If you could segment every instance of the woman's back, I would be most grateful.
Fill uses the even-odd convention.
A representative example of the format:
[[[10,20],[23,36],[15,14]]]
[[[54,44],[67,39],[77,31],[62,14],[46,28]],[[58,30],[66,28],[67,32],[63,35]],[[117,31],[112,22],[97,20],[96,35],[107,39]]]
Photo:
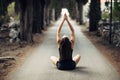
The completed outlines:
[[[61,40],[59,50],[60,60],[72,60],[72,55],[73,49],[71,47],[71,43],[68,38],[69,37],[65,37]]]

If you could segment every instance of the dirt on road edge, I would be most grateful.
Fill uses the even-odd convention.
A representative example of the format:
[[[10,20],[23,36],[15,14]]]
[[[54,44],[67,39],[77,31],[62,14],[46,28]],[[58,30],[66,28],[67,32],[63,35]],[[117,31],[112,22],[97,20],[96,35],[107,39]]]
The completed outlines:
[[[0,80],[6,80],[6,77],[22,65],[27,57],[30,57],[28,56],[32,54],[31,53],[41,44],[39,43],[42,43],[46,34],[47,29],[46,31],[45,29],[42,34],[34,34],[34,43],[32,44],[27,43],[23,43],[22,47],[17,43],[13,44],[9,44],[9,46],[6,46],[6,44],[3,48],[1,44],[0,46],[1,50],[2,51],[0,55],[0,57],[13,56],[14,56],[14,60],[8,60],[4,62],[0,63]],[[7,43],[2,43],[5,44]]]

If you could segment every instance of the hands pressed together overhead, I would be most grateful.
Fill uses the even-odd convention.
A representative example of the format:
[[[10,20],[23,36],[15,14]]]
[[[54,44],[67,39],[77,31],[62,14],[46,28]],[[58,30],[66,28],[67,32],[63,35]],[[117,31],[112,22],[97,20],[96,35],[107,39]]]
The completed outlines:
[[[68,18],[65,12],[64,16],[64,20],[63,18],[64,22],[66,20],[68,20]]]

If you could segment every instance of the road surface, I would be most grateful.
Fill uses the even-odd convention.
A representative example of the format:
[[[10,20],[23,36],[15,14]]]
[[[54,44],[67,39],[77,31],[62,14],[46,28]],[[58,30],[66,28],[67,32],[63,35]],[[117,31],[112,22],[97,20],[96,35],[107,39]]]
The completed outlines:
[[[74,57],[76,54],[80,54],[81,55],[81,59],[79,63],[78,64],[76,69],[71,71],[63,71],[57,70],[55,66],[51,63],[50,58],[50,56],[55,55],[53,56],[58,56],[58,52],[56,40],[56,32],[58,27],[61,22],[61,19],[59,19],[54,25],[53,27],[49,28],[45,37],[45,40],[39,46],[25,61],[21,67],[20,67],[15,71],[14,71],[9,75],[8,76],[7,80],[120,80],[120,78],[117,72],[113,66],[110,63],[95,47],[86,37],[81,31],[80,28],[80,26],[78,25],[73,21],[72,20],[70,21],[74,27],[75,31],[75,33],[76,37],[74,50],[73,55]],[[67,23],[65,23],[62,30],[62,35],[65,34],[70,34],[70,31],[68,27],[67,28]]]

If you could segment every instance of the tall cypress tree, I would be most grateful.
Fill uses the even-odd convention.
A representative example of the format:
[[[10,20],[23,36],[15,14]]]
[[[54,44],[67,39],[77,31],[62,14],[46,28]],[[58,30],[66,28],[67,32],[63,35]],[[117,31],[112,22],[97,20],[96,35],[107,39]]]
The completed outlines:
[[[19,0],[15,0],[15,7],[14,8],[17,15],[20,11],[20,4]]]
[[[26,41],[30,43],[34,42],[33,41],[32,31],[33,19],[33,0],[19,0],[20,4],[20,37],[22,41]]]
[[[51,1],[49,0],[45,0],[44,15],[44,27],[48,26],[50,23],[50,17],[49,19],[50,15],[50,5]]]
[[[98,30],[98,23],[101,18],[101,11],[100,4],[100,0],[91,0],[90,7],[89,17],[90,21],[89,24],[90,22],[89,27],[89,31],[92,32]]]
[[[45,1],[43,0],[33,0],[33,23],[32,32],[35,33],[41,33],[43,28],[43,24],[45,24],[43,22],[44,18],[43,20],[44,16],[44,9]]]
[[[89,1],[87,0],[75,0],[77,1],[78,11],[78,20],[76,20],[80,23],[78,24],[83,24],[83,6]]]

